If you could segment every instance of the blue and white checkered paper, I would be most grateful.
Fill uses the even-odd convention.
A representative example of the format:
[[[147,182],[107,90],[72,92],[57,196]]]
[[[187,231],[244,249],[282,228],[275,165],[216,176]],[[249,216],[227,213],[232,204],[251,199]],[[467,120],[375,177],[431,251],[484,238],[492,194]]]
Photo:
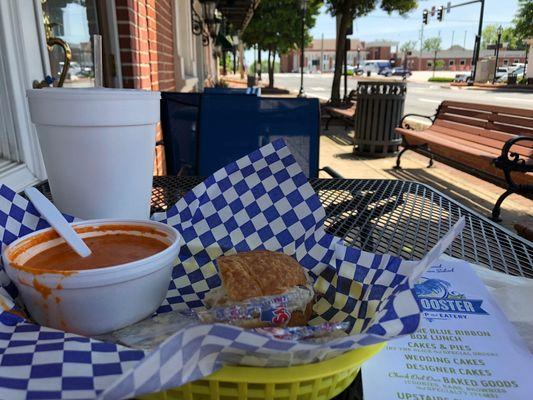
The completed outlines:
[[[374,254],[345,246],[341,240],[325,233],[323,225],[325,213],[318,198],[283,141],[278,140],[219,170],[187,194],[167,212],[154,215],[154,219],[173,225],[184,238],[179,264],[175,266],[167,297],[157,312],[203,307],[202,300],[206,292],[220,285],[214,261],[220,255],[258,249],[281,251],[294,257],[308,270],[320,299],[314,309],[316,316],[310,323],[329,321],[349,321],[352,325],[351,335],[322,344],[313,344],[273,339],[238,327],[223,324],[190,326],[176,333],[152,352],[147,353],[35,325],[8,311],[0,313],[0,398],[59,398],[64,399],[91,398],[112,399],[129,398],[174,387],[207,376],[225,364],[235,364],[271,367],[308,363],[330,358],[361,346],[373,344],[414,332],[420,323],[420,312],[412,290],[414,281],[445,249],[460,232],[465,221],[460,221],[421,262],[408,262],[392,256]],[[31,204],[3,185],[0,189],[0,236],[3,247],[22,235],[48,226]],[[4,310],[12,309],[17,290],[2,270],[0,294]]]

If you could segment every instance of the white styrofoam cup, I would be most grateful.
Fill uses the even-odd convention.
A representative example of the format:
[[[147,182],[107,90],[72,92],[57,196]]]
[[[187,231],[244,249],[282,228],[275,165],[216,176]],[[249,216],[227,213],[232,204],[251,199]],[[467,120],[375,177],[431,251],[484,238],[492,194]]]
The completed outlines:
[[[155,148],[156,125],[160,117],[160,93],[141,90],[94,88],[75,89],[51,88],[47,89],[31,89],[27,91],[32,121],[35,123],[54,203],[63,212],[84,219],[107,218],[124,218],[147,219],[149,215]]]

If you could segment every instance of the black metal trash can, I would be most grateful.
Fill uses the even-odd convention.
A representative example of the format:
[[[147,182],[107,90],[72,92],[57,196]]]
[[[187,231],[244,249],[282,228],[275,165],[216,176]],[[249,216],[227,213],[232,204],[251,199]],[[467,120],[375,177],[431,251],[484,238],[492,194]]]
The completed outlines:
[[[396,153],[401,142],[401,137],[394,132],[403,115],[407,87],[405,82],[361,81],[356,89],[357,109],[355,121],[354,153],[359,155],[374,156],[390,156]]]

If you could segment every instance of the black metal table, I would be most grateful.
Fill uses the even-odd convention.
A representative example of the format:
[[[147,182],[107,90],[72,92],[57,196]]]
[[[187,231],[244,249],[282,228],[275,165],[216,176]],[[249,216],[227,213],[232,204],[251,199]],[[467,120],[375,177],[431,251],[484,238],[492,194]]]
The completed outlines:
[[[369,251],[394,254],[406,259],[420,259],[448,230],[462,216],[467,217],[466,226],[461,236],[455,240],[447,254],[509,274],[533,278],[533,243],[502,227],[425,184],[398,180],[314,179],[311,183],[325,207],[327,217],[325,223],[327,232],[343,238],[348,244]],[[153,185],[152,212],[163,211],[172,205],[189,190],[202,181],[201,177],[185,177],[155,176]]]
[[[461,216],[466,216],[466,225],[461,236],[454,241],[447,254],[509,274],[533,278],[533,243],[502,227],[425,184],[398,180],[316,179],[310,181],[326,210],[326,232],[343,238],[348,244],[369,251],[394,254],[406,259],[420,259],[436,243]],[[156,176],[153,183],[152,200],[152,212],[165,211],[187,192],[202,181],[201,177]],[[362,387],[360,373],[354,383],[335,399],[340,400],[356,400],[362,398]],[[39,185],[41,192],[51,196],[47,183]]]

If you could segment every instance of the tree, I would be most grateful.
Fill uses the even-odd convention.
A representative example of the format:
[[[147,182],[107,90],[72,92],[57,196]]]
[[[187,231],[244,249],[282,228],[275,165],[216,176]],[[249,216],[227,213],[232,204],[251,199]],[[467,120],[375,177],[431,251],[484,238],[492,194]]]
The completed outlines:
[[[442,60],[436,60],[434,63],[434,69],[441,70],[444,68],[445,62]]]
[[[403,15],[417,7],[417,0],[326,0],[328,12],[335,17],[339,17],[339,21],[337,29],[337,35],[335,55],[335,67],[331,93],[331,101],[334,105],[340,103],[340,87],[346,42],[346,35],[348,28],[354,19],[365,15],[369,13],[379,6],[383,10],[389,13],[396,11]]]
[[[433,37],[425,40],[424,41],[423,46],[423,50],[429,51],[433,51],[434,52],[433,65],[433,77],[435,76],[436,64],[437,53],[441,50],[441,38],[439,37]]]
[[[507,43],[509,49],[517,50],[521,50],[525,49],[525,45],[522,41],[517,35],[514,28],[510,27],[502,29],[501,43]],[[495,24],[490,24],[485,27],[482,32],[481,48],[486,50],[489,45],[495,45],[497,42],[498,30],[498,26]]]
[[[408,42],[404,42],[400,47],[400,52],[405,55],[407,53],[411,51],[415,50],[417,42],[418,41],[406,41]]]
[[[267,52],[267,66],[269,78],[269,87],[273,87],[276,56],[287,53],[291,50],[299,48],[301,39],[301,17],[300,1],[294,0],[289,1],[285,0],[262,0],[256,9],[253,17],[243,35],[243,40],[249,48],[257,44],[260,49]],[[317,0],[307,0],[307,4],[305,18],[305,45],[311,44],[312,39],[308,31],[315,25],[322,1]]]
[[[519,5],[517,13],[513,21],[515,26],[514,31],[515,36],[519,44],[524,44],[523,40],[533,37],[533,0],[519,0]]]

